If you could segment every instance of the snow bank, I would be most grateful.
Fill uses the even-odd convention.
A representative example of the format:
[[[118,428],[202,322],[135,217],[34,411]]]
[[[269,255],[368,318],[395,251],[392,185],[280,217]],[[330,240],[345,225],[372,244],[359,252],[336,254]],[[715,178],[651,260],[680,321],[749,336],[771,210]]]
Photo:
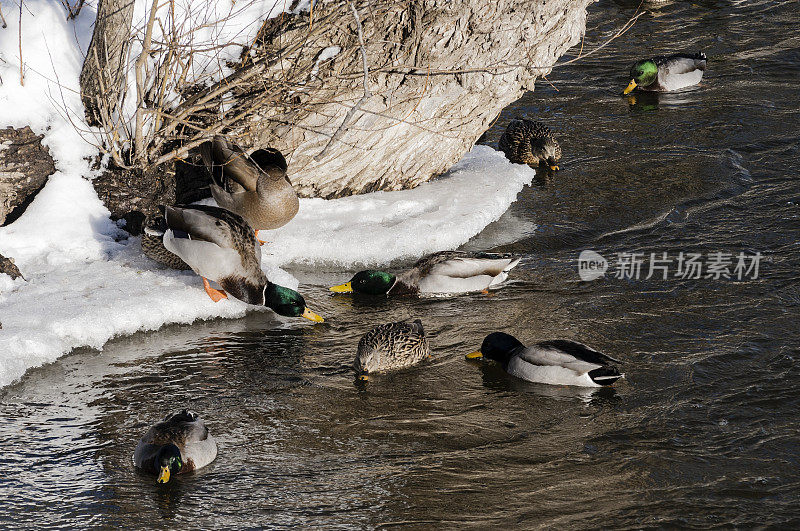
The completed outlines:
[[[46,135],[43,143],[49,147],[57,169],[66,173],[90,175],[88,164],[83,158],[95,156],[97,149],[78,132],[80,128],[88,139],[93,139],[84,119],[83,105],[80,99],[78,77],[83,61],[83,56],[91,38],[92,27],[96,14],[94,7],[86,5],[76,21],[67,22],[65,9],[59,2],[51,0],[25,0],[22,12],[22,52],[24,85],[20,85],[19,14],[19,1],[0,0],[7,27],[0,30],[0,108],[0,127],[18,127],[30,126],[35,133]]]
[[[444,249],[453,249],[465,243],[506,211],[524,185],[530,184],[535,172],[527,166],[509,163],[502,154],[487,146],[476,146],[444,176],[410,190],[391,192],[378,192],[332,200],[302,199],[297,217],[279,230],[258,233],[271,244],[264,247],[264,260],[277,265],[347,269],[381,265],[404,259],[415,259],[425,254]]]

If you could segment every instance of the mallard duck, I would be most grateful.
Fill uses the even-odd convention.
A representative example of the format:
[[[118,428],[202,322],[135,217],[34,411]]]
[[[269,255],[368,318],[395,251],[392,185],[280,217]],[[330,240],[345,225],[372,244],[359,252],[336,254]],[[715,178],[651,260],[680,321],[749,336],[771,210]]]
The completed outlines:
[[[357,355],[353,364],[353,368],[360,379],[366,380],[369,374],[407,367],[417,363],[430,355],[430,350],[421,320],[417,319],[411,323],[403,321],[381,325],[367,332],[359,341]]]
[[[230,295],[249,304],[267,306],[280,315],[292,317],[301,316],[321,323],[323,318],[306,307],[304,298],[295,291],[269,281],[261,268],[261,252],[253,230],[241,216],[222,208],[198,205],[166,206],[164,216],[167,229],[164,233],[163,242],[166,249],[180,258],[202,277],[206,292],[216,302]],[[224,290],[219,290],[212,288],[207,279],[215,280]]]
[[[535,167],[542,163],[546,164],[553,170],[558,170],[558,163],[562,156],[560,145],[555,139],[550,129],[540,122],[523,119],[512,119],[499,141],[499,148],[511,162]]]
[[[509,374],[528,381],[548,384],[593,387],[608,386],[624,376],[612,364],[619,361],[579,343],[567,340],[556,340],[540,342],[526,348],[520,341],[508,334],[501,332],[495,332],[486,336],[479,350],[467,355],[467,359],[486,358],[499,362]]]
[[[223,137],[218,135],[212,141],[204,143],[199,148],[201,156],[212,177],[211,192],[218,205],[242,216],[257,231],[279,228],[289,222],[298,213],[299,199],[287,176],[287,163],[280,151],[270,148],[257,150],[248,156],[243,150]]]
[[[135,466],[149,473],[158,474],[158,483],[167,483],[173,475],[185,474],[206,466],[217,457],[217,444],[202,420],[195,411],[185,410],[170,415],[150,428],[137,444],[133,458]]]
[[[677,54],[669,56],[662,56],[638,61],[631,67],[630,74],[632,78],[628,85],[624,90],[622,94],[628,94],[636,88],[647,91],[674,91],[697,84],[701,81],[708,60],[703,52],[695,54]]]
[[[354,292],[372,295],[389,295],[415,293],[453,293],[488,290],[506,280],[509,271],[519,263],[520,258],[509,254],[487,253],[472,253],[453,251],[442,251],[422,258],[409,269],[395,275],[387,272],[376,270],[366,270],[356,273],[349,282],[329,288],[330,291],[342,293]]]

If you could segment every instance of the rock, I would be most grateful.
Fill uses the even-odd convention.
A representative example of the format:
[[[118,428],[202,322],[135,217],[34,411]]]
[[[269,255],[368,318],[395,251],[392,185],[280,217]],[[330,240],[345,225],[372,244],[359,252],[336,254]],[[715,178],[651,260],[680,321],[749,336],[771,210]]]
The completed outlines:
[[[361,56],[355,20],[344,2],[325,3],[315,10],[314,19],[335,27],[266,71],[259,79],[262,86],[273,87],[295,72],[317,71],[305,79],[292,79],[294,91],[279,105],[265,106],[257,116],[232,131],[239,142],[255,147],[273,146],[288,156],[290,178],[298,191],[307,196],[337,197],[357,193],[413,187],[448,169],[468,151],[503,108],[534,88],[534,80],[547,73],[558,58],[579,41],[585,29],[587,0],[425,0],[409,3],[385,2],[359,3],[369,66],[369,86],[372,93],[336,141],[319,157],[351,107],[363,96]],[[287,49],[308,35],[307,14],[264,32],[261,46],[273,52]],[[330,45],[342,48],[333,59],[315,65],[316,58]]]
[[[28,127],[18,129],[10,127],[0,130],[0,225],[10,223],[19,217],[38,191],[43,187],[49,175],[55,172],[54,162],[49,153],[49,149],[41,144],[42,135],[37,135]]]
[[[0,274],[4,273],[8,275],[13,279],[20,277],[24,278],[12,259],[4,256],[0,254]]]

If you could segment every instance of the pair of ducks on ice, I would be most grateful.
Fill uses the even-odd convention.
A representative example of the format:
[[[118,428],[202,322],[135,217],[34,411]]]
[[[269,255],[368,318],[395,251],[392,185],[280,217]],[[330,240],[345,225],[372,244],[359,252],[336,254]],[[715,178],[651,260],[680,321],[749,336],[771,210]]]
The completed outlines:
[[[260,252],[256,237],[248,225],[262,229],[276,228],[288,222],[298,210],[298,200],[286,176],[286,160],[275,150],[258,150],[248,157],[218,138],[204,149],[203,156],[212,171],[212,192],[218,204],[226,206],[228,212],[210,207],[168,207],[166,225],[159,235],[169,250],[181,259],[199,274],[206,273],[243,301],[269,306],[282,315],[302,315],[316,320],[300,295],[293,291],[270,283],[260,270]],[[622,377],[614,365],[616,360],[581,344],[565,340],[547,341],[526,347],[514,337],[496,331],[485,338],[479,350],[466,356],[472,358],[486,357],[500,362],[507,372],[522,379],[541,382],[591,386],[609,385]],[[477,256],[460,253],[438,253],[422,260],[409,270],[397,275],[375,270],[359,272],[347,283],[331,288],[334,292],[357,292],[375,295],[386,295],[403,292],[468,291],[491,287],[503,281],[520,259],[506,256]],[[158,474],[158,482],[168,482],[171,475],[190,472],[213,462],[217,453],[216,443],[201,419],[193,411],[183,410],[166,418],[151,428],[140,441],[134,453],[135,466]],[[430,350],[421,321],[382,324],[366,334],[360,340],[354,367],[360,375],[412,365],[430,356]],[[631,69],[631,81],[622,93],[627,94],[636,89],[651,91],[672,91],[700,83],[706,66],[706,56],[700,53],[691,55],[680,54],[638,61]],[[500,141],[500,148],[512,162],[534,165],[545,163],[553,170],[557,170],[562,151],[549,130],[540,123],[514,119]],[[231,169],[240,168],[251,177],[243,182],[231,174]],[[234,160],[214,165],[215,151],[223,161],[235,153]],[[220,263],[202,265],[205,252]],[[185,242],[174,242],[183,239],[198,241],[204,252]],[[260,207],[274,198],[277,204],[268,210]],[[204,277],[204,284],[212,299],[214,292]],[[258,264],[258,272],[249,268]],[[270,177],[268,181],[257,169]]]

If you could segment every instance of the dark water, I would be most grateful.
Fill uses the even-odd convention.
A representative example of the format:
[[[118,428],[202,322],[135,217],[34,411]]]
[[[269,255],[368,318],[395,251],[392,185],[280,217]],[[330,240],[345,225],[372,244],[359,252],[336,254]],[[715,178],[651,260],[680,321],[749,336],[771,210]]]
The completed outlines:
[[[318,284],[305,290],[328,322],[321,326],[279,325],[262,312],[238,321],[206,322],[113,341],[103,352],[76,352],[0,391],[0,523],[61,526],[242,527],[557,527],[561,528],[618,527],[800,526],[800,377],[798,341],[800,187],[797,183],[800,61],[800,5],[796,2],[664,2],[626,35],[594,55],[554,71],[546,82],[502,114],[486,141],[492,144],[513,115],[542,116],[557,132],[566,154],[559,174],[525,189],[507,214],[467,246],[481,249],[534,222],[539,228],[498,249],[526,255],[511,284],[492,297],[379,301],[327,296],[322,284],[343,279],[341,272],[300,278]],[[462,356],[495,329],[504,329],[527,341],[564,337],[586,342],[623,360],[628,378],[613,389],[591,390],[530,384],[509,378],[496,367],[467,363]],[[161,486],[134,471],[129,457],[145,426],[172,409],[188,405],[202,413],[220,444],[218,461],[195,475]],[[614,279],[579,282],[575,260],[583,249],[594,249],[614,262],[617,253],[762,253],[758,278],[732,279]],[[374,323],[420,316],[430,332],[435,361],[357,387],[346,370],[359,336]],[[702,87],[684,93],[632,99],[619,97],[633,58],[684,49],[705,51],[711,59]],[[587,51],[631,17],[634,2],[591,5]]]

